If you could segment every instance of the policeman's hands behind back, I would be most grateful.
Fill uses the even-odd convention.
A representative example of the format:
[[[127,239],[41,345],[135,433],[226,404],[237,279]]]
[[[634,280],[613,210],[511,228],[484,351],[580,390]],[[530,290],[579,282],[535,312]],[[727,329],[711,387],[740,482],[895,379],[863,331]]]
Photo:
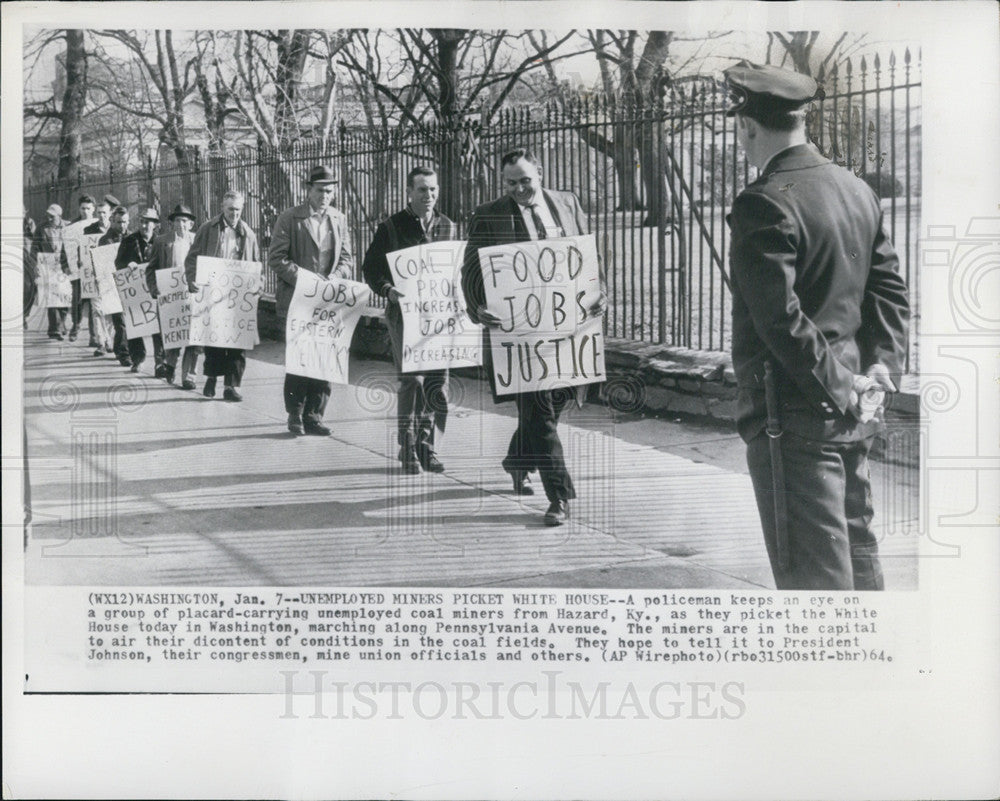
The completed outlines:
[[[875,363],[869,367],[866,374],[871,378],[884,390],[888,392],[896,392],[897,388],[891,379],[889,371],[887,367],[880,363]]]
[[[850,409],[861,422],[868,422],[874,419],[881,419],[886,392],[895,392],[896,388],[891,379],[887,368],[879,362],[869,367],[866,375],[855,375],[850,398]]]

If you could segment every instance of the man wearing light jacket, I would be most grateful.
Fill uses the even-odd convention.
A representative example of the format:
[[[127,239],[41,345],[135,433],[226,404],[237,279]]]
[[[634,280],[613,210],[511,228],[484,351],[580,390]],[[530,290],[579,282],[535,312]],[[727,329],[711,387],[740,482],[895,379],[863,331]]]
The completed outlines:
[[[325,278],[334,277],[349,279],[353,277],[354,261],[345,216],[331,205],[338,179],[327,166],[315,166],[307,179],[308,192],[306,202],[282,212],[276,220],[269,249],[268,266],[277,275],[276,310],[280,320],[286,319],[299,270],[307,270]],[[331,432],[322,422],[331,391],[330,381],[286,374],[283,391],[289,431],[296,436],[305,435],[328,436]]]

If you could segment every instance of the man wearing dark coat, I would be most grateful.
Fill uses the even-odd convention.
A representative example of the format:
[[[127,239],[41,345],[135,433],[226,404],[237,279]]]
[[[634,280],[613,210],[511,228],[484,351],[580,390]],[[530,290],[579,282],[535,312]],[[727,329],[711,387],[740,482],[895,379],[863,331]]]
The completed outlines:
[[[158,212],[152,208],[147,208],[140,218],[140,224],[138,229],[121,240],[115,262],[116,270],[123,270],[139,264],[147,264],[152,254],[152,247],[156,228],[159,222]],[[127,339],[127,348],[131,364],[130,368],[132,373],[137,373],[146,356],[144,337]],[[155,333],[150,336],[153,342],[155,375],[159,378],[164,376],[164,351],[161,334]],[[114,315],[116,340],[127,338],[123,315]]]
[[[185,260],[194,238],[191,228],[195,220],[192,210],[184,204],[178,204],[168,217],[171,229],[162,233],[154,240],[151,256],[146,269],[146,283],[154,299],[160,294],[156,281],[156,271],[164,269],[184,269]],[[196,388],[194,378],[198,357],[203,351],[202,347],[197,345],[187,345],[183,350],[181,377],[181,388],[188,390]],[[170,384],[174,381],[177,361],[180,355],[181,348],[168,348],[164,354],[164,377]]]
[[[589,232],[588,222],[577,197],[572,193],[542,189],[539,161],[530,150],[518,148],[504,154],[500,164],[503,184],[507,192],[505,196],[477,208],[471,221],[462,272],[462,286],[470,319],[489,328],[499,328],[501,320],[487,309],[479,253],[480,248],[539,239],[581,235]],[[549,504],[543,521],[550,526],[563,525],[569,518],[569,501],[577,496],[567,467],[557,429],[560,414],[572,398],[582,402],[581,393],[562,390],[526,392],[512,396],[518,407],[518,423],[501,466],[511,475],[515,494],[528,495],[534,492],[527,482],[529,473],[538,469]],[[484,363],[489,374],[495,402],[499,402],[490,358],[489,335],[487,330],[484,345]],[[602,284],[601,298],[587,313],[592,316],[603,314],[606,302]]]
[[[113,211],[109,228],[98,241],[98,247],[114,244],[120,245],[127,235],[130,218],[127,207],[118,205]],[[128,339],[125,334],[123,312],[111,314],[111,321],[113,329],[113,348],[114,354],[122,366],[131,366],[132,362]]]
[[[898,258],[884,230],[880,201],[863,181],[824,158],[805,136],[805,106],[823,93],[812,78],[788,70],[744,64],[726,71],[739,138],[760,176],[737,197],[728,219],[732,232],[730,256],[733,298],[733,363],[738,385],[737,427],[747,446],[747,459],[777,589],[840,590],[881,590],[884,585],[872,517],[868,454],[877,430],[877,409],[905,364],[909,309],[907,291],[898,269]]]
[[[444,431],[447,415],[448,368],[402,373],[403,323],[399,300],[403,295],[395,285],[386,257],[388,253],[430,242],[457,239],[457,226],[445,215],[435,210],[439,190],[436,172],[431,167],[417,166],[407,176],[408,203],[406,207],[379,225],[364,258],[363,267],[364,278],[375,293],[387,299],[386,320],[391,342],[393,359],[399,374],[400,383],[397,398],[399,459],[405,472],[415,474],[422,468],[430,472],[442,472],[444,468],[435,452],[436,433]]]

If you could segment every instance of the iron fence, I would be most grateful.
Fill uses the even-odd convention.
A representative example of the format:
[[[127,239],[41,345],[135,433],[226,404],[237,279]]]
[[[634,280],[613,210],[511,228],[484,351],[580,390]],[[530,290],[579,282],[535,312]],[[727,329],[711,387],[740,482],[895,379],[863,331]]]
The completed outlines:
[[[514,146],[526,146],[540,155],[544,185],[577,193],[597,238],[609,285],[608,335],[704,350],[729,350],[731,301],[728,276],[726,212],[751,175],[738,144],[732,119],[725,116],[726,94],[712,78],[693,78],[671,84],[655,97],[609,98],[583,95],[557,100],[542,108],[507,109],[488,124],[472,121],[360,130],[341,128],[329,142],[305,141],[286,149],[233,147],[223,155],[204,156],[196,150],[184,169],[144,169],[120,174],[112,168],[105,179],[26,186],[25,207],[38,219],[53,200],[71,208],[77,194],[113,192],[134,210],[153,205],[163,214],[177,202],[187,202],[202,220],[215,213],[224,190],[237,187],[247,196],[244,218],[258,233],[265,251],[277,212],[305,198],[305,178],[311,165],[324,162],[335,166],[340,176],[338,204],[348,217],[359,276],[361,259],[378,223],[405,203],[405,174],[418,163],[438,167],[442,189],[440,207],[464,229],[475,206],[501,194],[497,167],[501,153]],[[916,261],[920,206],[920,63],[907,48],[899,60],[894,53],[841,62],[829,73],[816,76],[826,87],[826,98],[815,104],[807,123],[812,141],[830,158],[861,176],[881,197],[888,231],[895,243],[911,293],[915,332],[919,313]],[[914,335],[909,368],[917,371]]]

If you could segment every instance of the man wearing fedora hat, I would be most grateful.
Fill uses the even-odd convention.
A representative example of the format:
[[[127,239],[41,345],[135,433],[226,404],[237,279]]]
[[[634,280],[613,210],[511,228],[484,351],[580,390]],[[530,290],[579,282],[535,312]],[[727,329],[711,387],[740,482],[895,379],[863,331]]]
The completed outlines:
[[[178,204],[168,217],[172,229],[161,234],[153,241],[152,254],[146,269],[146,282],[154,299],[159,295],[156,281],[156,271],[164,269],[184,268],[185,260],[194,238],[191,230],[195,217],[191,209],[183,204]],[[194,377],[198,357],[203,349],[197,345],[189,345],[184,348],[181,376],[181,385],[183,389],[195,389]],[[180,348],[165,349],[163,362],[164,366],[163,376],[169,383],[173,383]]]
[[[199,288],[196,282],[198,256],[204,256],[243,261],[260,261],[260,253],[256,235],[242,218],[245,200],[243,194],[236,190],[229,190],[223,195],[220,214],[207,221],[198,229],[185,260],[185,271],[190,293],[196,293]],[[202,392],[205,397],[215,398],[217,378],[221,376],[224,380],[223,399],[232,402],[241,402],[243,398],[240,388],[246,364],[245,352],[241,349],[205,346],[204,373],[207,378]]]
[[[158,212],[153,208],[147,208],[140,217],[140,225],[138,230],[125,236],[120,243],[114,266],[118,270],[126,269],[135,265],[147,263],[152,255],[154,233],[159,222]],[[131,364],[130,371],[137,374],[146,355],[145,341],[142,337],[126,340]],[[160,333],[152,334],[156,377],[162,377],[164,352]],[[126,337],[123,316],[115,315],[116,339]]]
[[[279,318],[286,318],[299,270],[307,270],[324,277],[352,278],[354,265],[346,219],[343,214],[331,206],[337,179],[327,166],[316,166],[311,171],[307,180],[308,189],[306,202],[282,212],[276,220],[269,250],[268,265],[277,275],[276,308]],[[284,398],[289,430],[295,436],[306,434],[326,436],[332,432],[321,422],[332,388],[328,381],[286,374],[284,384]]]
[[[885,392],[894,390],[892,377],[903,370],[908,330],[908,299],[895,252],[884,231],[880,201],[863,181],[821,155],[805,136],[805,107],[824,94],[812,78],[789,70],[743,63],[724,72],[735,103],[728,113],[736,118],[737,136],[759,176],[735,200],[730,214],[733,336],[732,357],[738,385],[737,427],[747,446],[747,460],[777,589],[840,590],[882,590],[883,582],[876,538],[870,526],[873,515],[867,457],[878,425],[876,411]]]

